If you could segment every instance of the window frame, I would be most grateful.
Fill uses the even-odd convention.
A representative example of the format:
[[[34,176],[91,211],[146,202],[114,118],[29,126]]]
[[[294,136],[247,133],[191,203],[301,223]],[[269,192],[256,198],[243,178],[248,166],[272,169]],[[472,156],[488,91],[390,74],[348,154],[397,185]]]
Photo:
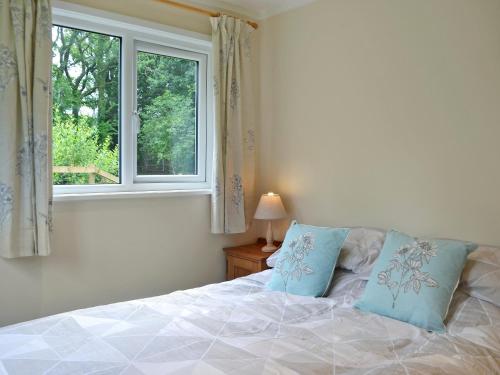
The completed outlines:
[[[134,76],[133,80],[134,84],[134,93],[137,93],[137,58],[138,52],[143,52],[165,56],[183,58],[198,62],[197,83],[197,89],[198,89],[196,102],[197,106],[196,153],[196,167],[197,173],[193,175],[139,175],[137,171],[137,135],[134,139],[134,183],[155,182],[202,182],[206,181],[206,170],[205,161],[207,157],[206,152],[206,144],[207,128],[206,130],[207,108],[206,104],[208,87],[206,86],[207,68],[207,56],[196,52],[184,50],[146,42],[135,40],[134,45],[134,52],[133,67]],[[137,95],[134,95],[134,112],[137,111]],[[138,134],[138,122],[134,120],[134,131]]]
[[[214,104],[213,91],[208,89],[213,86],[212,74],[210,74],[212,63],[211,42],[208,36],[180,29],[86,7],[57,1],[53,2],[53,25],[81,29],[86,31],[106,34],[121,38],[120,71],[120,119],[119,138],[120,160],[120,184],[72,185],[53,185],[55,200],[80,199],[109,196],[110,197],[141,196],[150,194],[157,196],[161,193],[211,194],[210,176],[212,171]],[[197,175],[181,176],[137,176],[136,149],[137,138],[135,117],[136,83],[136,47],[148,45],[163,51],[170,51],[199,58],[204,63],[199,65],[198,83],[199,87],[198,97],[197,142]],[[202,74],[202,64],[204,70],[205,80]]]

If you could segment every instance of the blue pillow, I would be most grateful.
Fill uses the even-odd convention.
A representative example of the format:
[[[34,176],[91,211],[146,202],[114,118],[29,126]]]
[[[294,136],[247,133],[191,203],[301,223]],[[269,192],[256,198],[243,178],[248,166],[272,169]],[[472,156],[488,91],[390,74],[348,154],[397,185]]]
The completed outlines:
[[[355,305],[358,309],[371,312],[407,322],[430,331],[445,332],[445,327],[444,323],[453,294],[456,288],[469,253],[476,249],[478,245],[451,240],[425,240],[417,239],[396,231],[390,231],[387,235],[384,246],[371,274],[363,295]]]
[[[342,246],[348,234],[349,229],[338,228],[319,227],[297,224],[294,220],[287,232],[276,263],[268,288],[275,291],[282,291],[293,294],[318,297],[323,296],[327,293],[333,278],[334,269]]]

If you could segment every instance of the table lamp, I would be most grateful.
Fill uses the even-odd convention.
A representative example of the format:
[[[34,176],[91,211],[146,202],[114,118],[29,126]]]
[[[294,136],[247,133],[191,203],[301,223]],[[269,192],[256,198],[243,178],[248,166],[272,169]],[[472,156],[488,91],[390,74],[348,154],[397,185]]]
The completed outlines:
[[[270,192],[261,196],[259,203],[254,216],[255,219],[268,220],[268,224],[266,236],[266,241],[267,243],[262,249],[263,252],[274,252],[277,248],[273,242],[272,224],[272,220],[275,220],[284,218],[287,216],[286,212],[279,195],[272,192]]]

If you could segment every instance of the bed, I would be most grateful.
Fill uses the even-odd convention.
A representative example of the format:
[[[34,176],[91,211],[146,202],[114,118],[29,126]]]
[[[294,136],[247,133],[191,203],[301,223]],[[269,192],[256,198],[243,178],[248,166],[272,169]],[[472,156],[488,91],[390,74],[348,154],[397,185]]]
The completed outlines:
[[[430,333],[406,323],[353,309],[352,305],[361,294],[366,282],[353,273],[336,271],[333,289],[328,298],[304,297],[266,291],[265,285],[272,271],[267,271],[231,281],[156,297],[73,311],[15,325],[0,328],[0,374],[46,375],[63,374],[259,374],[263,373],[278,374],[500,374],[500,307],[469,296],[459,289],[455,293],[448,317],[446,334]]]

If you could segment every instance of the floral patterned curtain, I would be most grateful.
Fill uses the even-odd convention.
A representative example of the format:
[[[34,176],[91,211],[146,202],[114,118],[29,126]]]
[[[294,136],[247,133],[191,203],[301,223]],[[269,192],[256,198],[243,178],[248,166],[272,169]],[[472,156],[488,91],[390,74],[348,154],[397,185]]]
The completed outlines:
[[[212,196],[212,233],[241,233],[247,230],[252,214],[249,209],[249,204],[254,194],[254,172],[255,166],[254,147],[255,135],[252,118],[253,118],[251,75],[251,43],[250,36],[254,29],[244,21],[223,15],[224,16],[211,18],[214,62],[215,124],[214,167],[213,182],[214,190]]]
[[[50,251],[49,238],[51,223],[51,201],[52,193],[50,139],[51,119],[50,80],[51,58],[51,11],[50,0],[0,0],[0,203],[0,256],[11,258],[15,257],[39,255],[48,255]]]

